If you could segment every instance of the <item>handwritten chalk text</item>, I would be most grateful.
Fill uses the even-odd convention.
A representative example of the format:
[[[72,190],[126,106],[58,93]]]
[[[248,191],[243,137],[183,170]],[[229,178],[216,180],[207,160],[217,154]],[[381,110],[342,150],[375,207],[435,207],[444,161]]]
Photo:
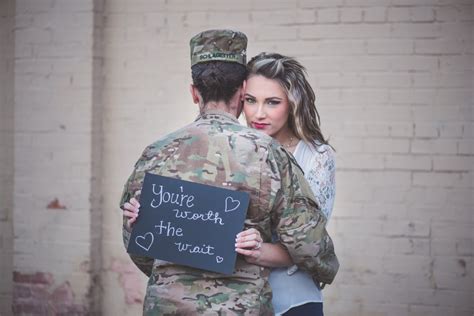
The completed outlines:
[[[204,244],[201,246],[185,243],[179,242],[175,242],[177,243],[173,243],[177,246],[179,252],[188,252],[192,254],[197,253],[197,254],[214,255],[214,251],[213,253],[214,247],[209,245]]]
[[[214,223],[215,224],[224,225],[224,223],[218,212],[209,211],[206,213],[196,213],[188,211],[181,211],[177,209],[172,210],[175,212],[175,217],[179,219],[193,220],[195,221],[199,220],[204,222],[209,221]]]
[[[154,227],[159,229],[159,233],[158,234],[162,235],[164,231],[166,234],[166,236],[171,237],[169,236],[173,237],[176,236],[181,237],[183,236],[183,232],[182,228],[172,226],[171,222],[167,222],[167,226],[166,224],[163,224],[163,220],[161,220],[159,225],[154,225],[156,226]]]
[[[159,185],[159,189],[157,193],[156,189],[156,185],[152,183],[152,190],[153,194],[157,196],[158,201],[156,201],[154,197],[150,205],[150,206],[154,208],[158,208],[162,203],[168,204],[167,203],[178,205],[181,207],[185,204],[188,209],[194,207],[193,201],[195,197],[191,195],[184,194],[183,186],[180,186],[180,193],[164,191],[163,185]]]

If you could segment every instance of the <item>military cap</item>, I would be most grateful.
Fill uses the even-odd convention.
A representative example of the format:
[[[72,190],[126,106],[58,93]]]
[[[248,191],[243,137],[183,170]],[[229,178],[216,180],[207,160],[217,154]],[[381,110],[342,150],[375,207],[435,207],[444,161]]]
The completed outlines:
[[[236,31],[223,29],[221,30],[210,30],[204,31],[192,37],[190,41],[191,57],[191,66],[201,62],[216,61],[236,62],[246,66],[246,56],[247,38],[244,33]]]

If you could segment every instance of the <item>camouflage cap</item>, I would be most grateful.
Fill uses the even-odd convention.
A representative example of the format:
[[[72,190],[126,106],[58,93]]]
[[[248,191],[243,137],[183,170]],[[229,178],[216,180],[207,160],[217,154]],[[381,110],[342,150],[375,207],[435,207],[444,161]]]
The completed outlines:
[[[246,56],[247,38],[245,34],[241,32],[230,30],[207,30],[196,35],[190,40],[191,56],[191,66],[201,62],[218,61],[236,62],[246,66]]]

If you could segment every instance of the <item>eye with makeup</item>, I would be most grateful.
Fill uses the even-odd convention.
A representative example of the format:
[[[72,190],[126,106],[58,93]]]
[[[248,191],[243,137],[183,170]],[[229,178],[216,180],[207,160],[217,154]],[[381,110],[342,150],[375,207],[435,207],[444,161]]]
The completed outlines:
[[[271,98],[273,99],[269,99],[267,100],[267,104],[271,106],[275,106],[281,103],[281,100],[277,98]]]
[[[249,96],[245,96],[244,101],[246,103],[250,104],[254,104],[255,102],[255,98]]]

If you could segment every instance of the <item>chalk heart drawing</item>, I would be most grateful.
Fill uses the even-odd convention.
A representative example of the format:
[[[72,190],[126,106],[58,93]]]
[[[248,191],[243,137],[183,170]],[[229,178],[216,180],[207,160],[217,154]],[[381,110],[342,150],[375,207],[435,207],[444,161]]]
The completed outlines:
[[[235,200],[231,197],[227,197],[225,201],[225,212],[231,212],[235,210],[240,206],[240,202],[239,200]]]
[[[216,256],[216,262],[218,263],[222,263],[224,259],[224,258],[220,256]]]
[[[154,241],[154,237],[153,233],[149,232],[148,232],[141,236],[136,236],[135,241],[138,246],[147,251],[150,249]]]

